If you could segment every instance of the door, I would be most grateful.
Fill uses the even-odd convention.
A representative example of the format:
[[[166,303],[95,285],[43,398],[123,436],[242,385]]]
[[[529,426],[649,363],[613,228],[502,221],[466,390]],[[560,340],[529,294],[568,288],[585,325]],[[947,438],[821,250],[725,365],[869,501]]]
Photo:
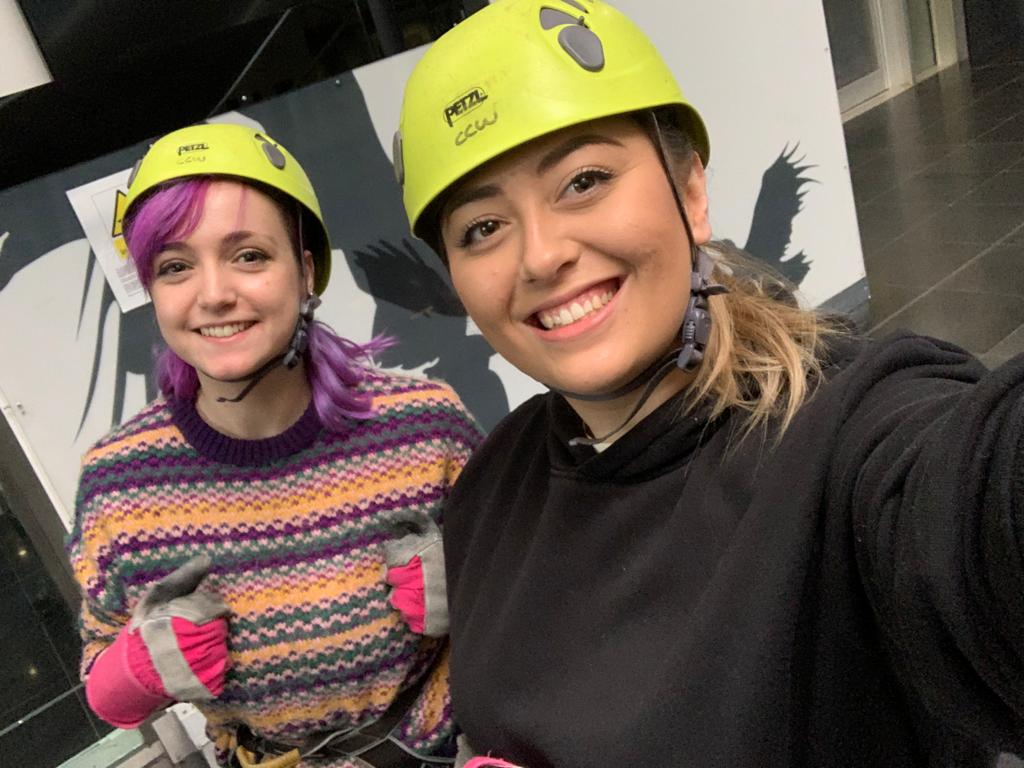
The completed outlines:
[[[823,0],[825,15],[841,109],[845,111],[884,92],[888,86],[888,77],[881,25],[882,20],[877,0]]]
[[[936,52],[935,36],[932,18],[933,13],[931,0],[907,0],[907,8],[910,42],[911,68],[915,81],[927,75],[936,68],[938,62]]]
[[[841,110],[847,118],[877,103],[965,57],[967,51],[958,44],[957,19],[963,0],[822,0]]]

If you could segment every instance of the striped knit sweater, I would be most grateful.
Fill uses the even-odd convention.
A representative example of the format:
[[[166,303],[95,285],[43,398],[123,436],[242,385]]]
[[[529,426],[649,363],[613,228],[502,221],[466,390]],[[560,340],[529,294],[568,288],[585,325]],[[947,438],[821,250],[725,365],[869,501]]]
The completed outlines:
[[[351,422],[351,429],[341,434],[324,429],[312,406],[292,427],[274,438],[250,441],[227,438],[204,423],[191,403],[157,400],[94,446],[84,458],[68,552],[84,594],[81,623],[84,647],[81,671],[84,680],[98,654],[114,640],[147,587],[200,552],[209,554],[214,565],[202,588],[218,592],[231,608],[229,646],[232,664],[222,696],[201,707],[223,762],[233,744],[234,726],[243,723],[265,738],[300,741],[308,734],[350,727],[379,716],[402,689],[427,676],[422,694],[400,727],[401,740],[417,750],[435,750],[452,736],[446,643],[414,635],[389,604],[381,544],[405,532],[402,521],[440,517],[441,505],[481,434],[453,391],[445,385],[373,371],[360,387],[374,393],[375,418]]]

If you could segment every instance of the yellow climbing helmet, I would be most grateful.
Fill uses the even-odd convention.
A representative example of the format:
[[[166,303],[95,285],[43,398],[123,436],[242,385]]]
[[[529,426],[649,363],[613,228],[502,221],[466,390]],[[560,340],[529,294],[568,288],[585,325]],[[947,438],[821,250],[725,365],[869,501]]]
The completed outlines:
[[[706,127],[696,110],[686,101],[673,75],[649,39],[628,18],[601,0],[497,0],[454,27],[434,43],[417,65],[407,83],[394,150],[395,166],[412,231],[422,238],[425,228],[424,213],[453,183],[495,157],[530,140],[565,127],[607,116],[672,105],[680,127],[686,132],[706,166],[710,151]]]
[[[232,177],[244,181],[255,181],[277,190],[298,202],[313,216],[308,219],[318,224],[320,237],[311,241],[315,270],[314,289],[317,294],[322,294],[328,283],[331,267],[330,243],[318,201],[309,179],[299,163],[288,151],[265,133],[249,127],[233,124],[200,124],[177,130],[158,139],[136,165],[130,177],[125,205],[125,219],[131,214],[132,206],[160,184],[179,178],[210,175]]]

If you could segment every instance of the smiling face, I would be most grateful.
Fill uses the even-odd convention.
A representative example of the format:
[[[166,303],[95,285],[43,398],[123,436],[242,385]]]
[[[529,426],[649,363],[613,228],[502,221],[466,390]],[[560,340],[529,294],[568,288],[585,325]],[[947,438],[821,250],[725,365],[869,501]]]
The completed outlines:
[[[215,181],[209,185],[198,226],[187,236],[167,243],[153,259],[153,279],[149,288],[160,330],[165,342],[181,358],[196,369],[202,387],[247,376],[285,350],[293,334],[302,297],[312,290],[312,261],[306,253],[307,278],[304,284],[283,214],[274,200],[256,189],[232,181]]]
[[[614,117],[574,126],[533,141],[483,167],[454,190],[442,212],[441,232],[455,288],[472,318],[494,348],[520,370],[553,388],[587,394],[605,393],[631,380],[676,343],[688,296],[691,270],[688,238],[660,160],[648,136],[630,117]],[[697,243],[710,239],[704,173],[695,157],[681,193]]]

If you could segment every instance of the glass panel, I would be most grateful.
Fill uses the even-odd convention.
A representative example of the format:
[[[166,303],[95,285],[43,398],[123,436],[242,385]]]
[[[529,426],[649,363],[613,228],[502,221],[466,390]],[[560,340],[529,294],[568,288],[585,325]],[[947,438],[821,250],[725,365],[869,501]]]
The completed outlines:
[[[936,53],[932,22],[931,0],[907,0],[907,10],[910,27],[912,72],[916,75],[936,65]]]
[[[880,69],[878,50],[869,0],[824,0],[824,9],[837,87],[842,88],[875,72]]]
[[[0,686],[10,694],[0,698],[0,765],[52,768],[96,741],[112,729],[91,716],[85,706],[78,677],[80,643],[73,613],[46,569],[43,558],[10,508],[0,486],[0,655]]]

